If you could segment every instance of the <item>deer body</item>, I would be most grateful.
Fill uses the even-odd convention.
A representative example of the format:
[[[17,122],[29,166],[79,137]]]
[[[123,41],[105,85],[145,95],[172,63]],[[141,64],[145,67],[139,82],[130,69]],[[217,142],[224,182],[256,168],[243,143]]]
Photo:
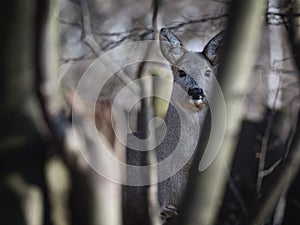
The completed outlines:
[[[167,132],[162,143],[156,148],[156,153],[157,161],[160,162],[172,154],[175,148],[178,147],[183,150],[181,152],[180,158],[175,158],[174,167],[175,170],[178,166],[176,162],[178,160],[183,160],[188,163],[186,163],[183,168],[178,171],[175,175],[164,181],[158,184],[158,190],[159,202],[161,206],[165,206],[170,205],[177,206],[184,191],[186,184],[189,170],[191,162],[191,156],[194,152],[197,145],[199,134],[198,132],[193,133],[193,130],[197,130],[201,129],[199,122],[200,120],[202,123],[207,111],[207,105],[200,113],[194,112],[192,116],[188,112],[184,112],[180,117],[174,106],[169,106],[169,108],[165,119],[165,123],[167,127]],[[180,135],[189,139],[179,144]],[[189,123],[182,123],[180,120],[189,121]],[[157,135],[161,134],[158,130]]]
[[[177,147],[180,151],[180,155],[173,157],[171,162],[166,165],[158,171],[158,180],[165,171],[172,171],[174,175],[163,181],[158,184],[158,199],[162,214],[162,218],[165,224],[169,217],[177,213],[177,209],[179,205],[187,184],[192,156],[196,148],[202,124],[206,115],[208,107],[207,96],[210,92],[211,88],[211,78],[214,73],[214,68],[218,47],[221,41],[220,35],[218,35],[209,42],[205,48],[203,53],[196,53],[185,50],[180,41],[173,33],[166,29],[162,29],[160,35],[161,50],[166,59],[171,63],[174,79],[174,83],[172,91],[170,103],[165,120],[166,129],[166,133],[162,141],[155,150],[158,163],[168,158]],[[125,207],[125,224],[147,224],[146,218],[143,214],[142,210],[146,210],[137,203],[138,196],[145,191],[145,187],[126,187],[125,192],[125,200],[127,203]],[[127,162],[130,164],[139,165],[139,154],[144,154],[139,152],[128,150],[127,155]],[[163,136],[163,129],[156,129],[157,139]],[[180,168],[177,166],[184,161],[184,166]]]

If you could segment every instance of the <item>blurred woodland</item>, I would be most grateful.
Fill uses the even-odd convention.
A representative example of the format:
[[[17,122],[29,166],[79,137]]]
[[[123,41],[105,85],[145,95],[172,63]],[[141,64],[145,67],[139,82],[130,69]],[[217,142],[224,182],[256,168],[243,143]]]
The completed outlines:
[[[188,50],[199,52],[212,37],[221,31],[225,31],[224,42],[216,75],[224,94],[227,114],[225,136],[217,158],[206,170],[199,172],[195,165],[199,164],[210,128],[209,118],[204,122],[187,189],[180,206],[178,216],[166,224],[237,225],[299,225],[297,219],[300,212],[300,177],[298,173],[300,162],[300,126],[299,117],[300,97],[299,80],[300,58],[300,0],[294,0],[151,0],[46,0],[42,1],[4,0],[0,2],[1,18],[0,53],[1,57],[0,72],[1,123],[0,134],[0,225],[122,225],[124,218],[122,204],[122,185],[101,175],[102,168],[122,180],[125,172],[120,167],[107,163],[102,151],[108,149],[112,156],[124,163],[126,156],[126,133],[122,126],[122,120],[130,123],[132,131],[147,130],[149,120],[155,116],[164,118],[168,107],[167,102],[157,98],[153,101],[141,100],[132,108],[128,102],[142,92],[164,92],[169,97],[173,87],[156,84],[147,86],[131,84],[136,78],[160,76],[172,80],[172,72],[168,63],[147,62],[151,50],[145,51],[144,61],[120,66],[132,52],[120,52],[113,56],[113,50],[120,46],[137,41],[157,40],[160,28],[167,28],[178,36]],[[147,224],[161,224],[160,213],[156,209],[155,185],[150,185],[137,204],[146,211]],[[96,71],[98,79],[86,84],[84,92],[77,92],[77,88],[85,74],[97,59],[103,57],[103,65],[116,72],[107,80],[103,79],[104,68]],[[100,83],[102,87],[96,98],[88,102],[85,98],[89,91]],[[147,163],[156,163],[150,152],[146,159]],[[156,171],[149,171],[150,178],[157,176]],[[120,94],[121,90],[128,85],[130,90]],[[99,146],[97,141],[99,137],[105,145]],[[110,52],[109,58],[103,56]]]

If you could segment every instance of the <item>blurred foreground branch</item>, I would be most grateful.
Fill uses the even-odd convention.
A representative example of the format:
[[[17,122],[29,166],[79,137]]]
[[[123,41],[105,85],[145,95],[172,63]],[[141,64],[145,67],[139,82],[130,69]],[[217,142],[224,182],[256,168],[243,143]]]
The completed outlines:
[[[255,0],[257,1],[245,1],[233,0],[230,6],[230,16],[227,31],[225,38],[225,48],[223,54],[224,61],[222,62],[218,71],[218,77],[226,102],[227,116],[225,137],[219,154],[210,167],[203,172],[199,172],[198,168],[205,146],[202,146],[208,133],[202,132],[200,139],[200,146],[192,169],[187,192],[186,197],[183,203],[183,213],[178,224],[193,224],[210,225],[214,224],[218,213],[226,183],[229,173],[229,169],[236,145],[236,137],[240,129],[242,117],[242,111],[243,99],[247,90],[249,80],[251,73],[251,69],[254,63],[256,55],[256,50],[264,17],[267,1]],[[219,108],[218,103],[221,100],[213,98],[209,105],[216,104],[217,112]],[[203,130],[204,131],[209,130],[207,118]],[[210,152],[210,149],[205,150]],[[220,111],[219,113],[225,113]]]

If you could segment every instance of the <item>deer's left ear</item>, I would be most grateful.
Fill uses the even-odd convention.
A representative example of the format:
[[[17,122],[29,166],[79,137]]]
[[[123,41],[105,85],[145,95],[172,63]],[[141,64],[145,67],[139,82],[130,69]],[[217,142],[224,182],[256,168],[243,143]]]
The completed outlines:
[[[176,64],[180,58],[184,55],[185,51],[186,51],[182,45],[181,41],[169,30],[165,28],[162,28],[160,32],[160,36],[159,37],[161,50],[165,58],[172,64]]]
[[[223,41],[224,31],[222,31],[219,33],[210,40],[205,47],[203,51],[203,53],[208,59],[213,66],[217,65],[219,62],[219,57],[220,49],[221,49],[223,45]]]

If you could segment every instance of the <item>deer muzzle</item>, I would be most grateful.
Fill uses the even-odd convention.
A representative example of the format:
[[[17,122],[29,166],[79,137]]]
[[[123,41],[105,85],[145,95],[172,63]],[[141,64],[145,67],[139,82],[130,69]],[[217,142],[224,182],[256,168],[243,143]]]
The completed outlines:
[[[205,97],[203,89],[201,88],[195,87],[197,88],[191,88],[188,90],[188,94],[192,99],[193,100],[203,100]]]

